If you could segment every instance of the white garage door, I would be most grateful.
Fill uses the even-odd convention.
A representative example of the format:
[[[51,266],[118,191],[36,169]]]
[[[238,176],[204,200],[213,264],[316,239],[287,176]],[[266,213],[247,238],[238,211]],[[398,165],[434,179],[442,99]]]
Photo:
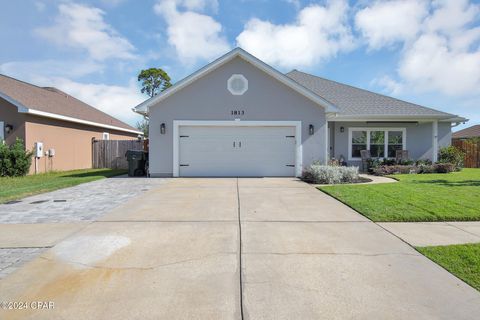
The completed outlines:
[[[239,127],[233,126],[229,127],[213,126],[180,126],[179,131],[179,176],[295,176],[295,152],[296,146],[295,127]]]

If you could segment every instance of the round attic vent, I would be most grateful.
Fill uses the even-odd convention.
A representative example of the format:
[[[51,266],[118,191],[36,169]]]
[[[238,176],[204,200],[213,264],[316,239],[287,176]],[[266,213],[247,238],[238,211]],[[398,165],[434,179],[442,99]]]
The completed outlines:
[[[228,79],[227,83],[227,87],[231,94],[236,95],[243,95],[248,89],[248,80],[241,74],[234,74]]]

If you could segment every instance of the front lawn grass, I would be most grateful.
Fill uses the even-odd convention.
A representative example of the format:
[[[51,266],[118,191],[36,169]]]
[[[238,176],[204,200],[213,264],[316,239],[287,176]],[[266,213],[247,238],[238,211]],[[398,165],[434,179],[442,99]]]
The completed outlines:
[[[476,244],[468,244],[430,247],[421,247],[415,248],[420,252],[433,261],[440,265],[453,274],[478,290],[480,290],[480,243]]]
[[[0,177],[0,203],[22,198],[27,196],[51,191],[63,188],[74,186],[83,183],[123,174],[127,172],[126,170],[106,169],[86,169],[84,170],[79,170],[59,172],[53,172],[22,177]]]
[[[408,174],[391,176],[400,181],[396,183],[361,185],[346,185],[324,186],[318,188],[324,192],[336,198],[372,220],[380,222],[393,221],[466,221],[480,220],[480,169],[463,169],[462,171],[446,174]]]

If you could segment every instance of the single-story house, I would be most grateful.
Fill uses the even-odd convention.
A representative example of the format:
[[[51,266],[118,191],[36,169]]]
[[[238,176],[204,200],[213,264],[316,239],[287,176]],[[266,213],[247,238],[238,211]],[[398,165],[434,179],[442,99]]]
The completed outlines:
[[[451,139],[451,126],[467,120],[461,117],[332,81],[295,70],[285,75],[240,48],[236,48],[154,97],[136,106],[133,110],[150,118],[150,175],[158,176],[301,176],[302,168],[317,160],[326,163],[332,158],[344,158],[349,165],[360,165],[360,150],[370,150],[374,157],[394,157],[397,149],[408,150],[411,159],[429,158],[436,162],[438,147],[450,145]]]
[[[20,137],[25,143],[26,149],[35,151],[30,173],[43,172],[53,170],[67,170],[92,168],[92,139],[113,139],[124,140],[137,139],[141,132],[121,121],[55,88],[49,87],[40,87],[0,74],[0,141],[10,144]]]
[[[452,134],[452,139],[459,139],[461,140],[475,138],[480,138],[480,125],[475,125],[470,127],[457,131]]]

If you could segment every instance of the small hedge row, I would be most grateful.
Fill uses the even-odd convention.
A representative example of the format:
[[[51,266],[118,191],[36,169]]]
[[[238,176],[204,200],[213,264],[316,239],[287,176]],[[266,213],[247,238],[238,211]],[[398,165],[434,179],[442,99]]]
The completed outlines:
[[[31,165],[32,157],[32,152],[26,151],[23,141],[20,139],[16,139],[15,143],[9,146],[0,142],[0,177],[4,177],[23,176],[27,174]]]
[[[358,167],[329,166],[317,164],[313,164],[304,169],[302,176],[303,180],[310,183],[319,184],[333,184],[348,183],[352,183],[358,180],[359,176]]]
[[[373,169],[373,174],[381,176],[395,174],[416,174],[439,173],[449,173],[457,170],[456,169],[455,165],[450,163],[437,163],[432,165],[399,165],[385,166],[387,165],[377,167]]]

